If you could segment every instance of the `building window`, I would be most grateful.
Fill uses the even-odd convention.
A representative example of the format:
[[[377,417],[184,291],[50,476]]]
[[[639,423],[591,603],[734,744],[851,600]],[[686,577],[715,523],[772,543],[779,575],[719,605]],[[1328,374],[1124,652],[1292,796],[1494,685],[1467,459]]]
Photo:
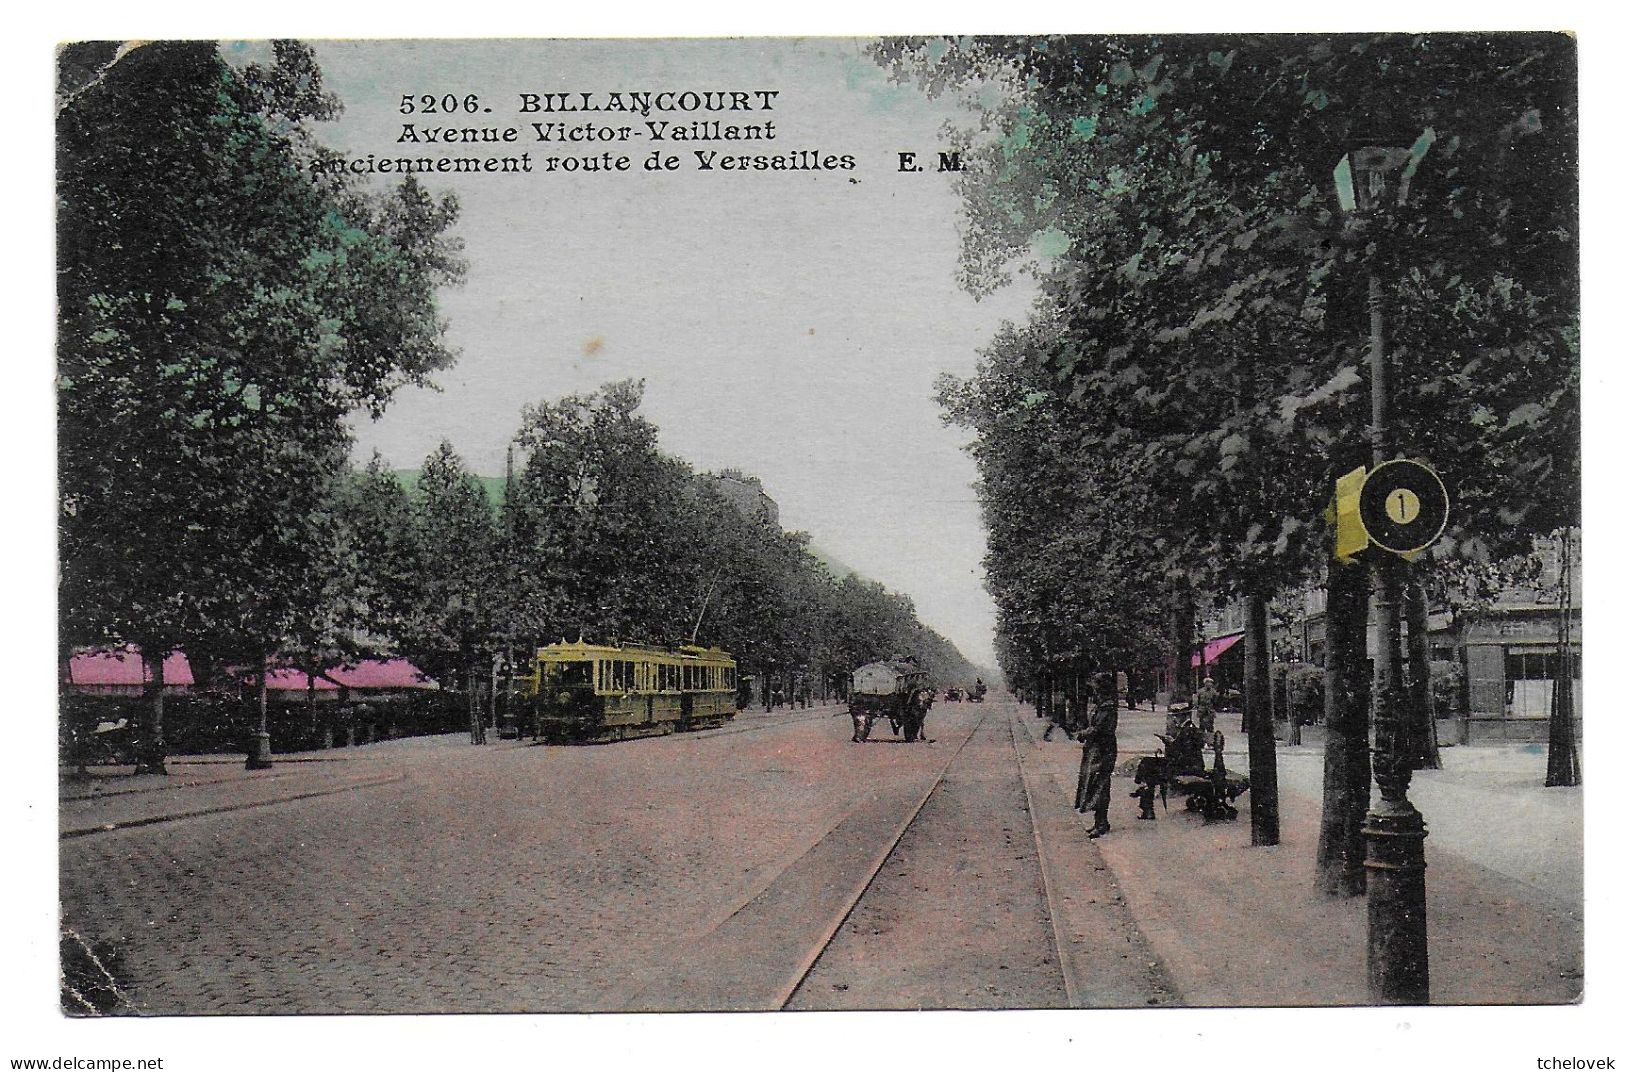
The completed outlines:
[[[1556,651],[1508,650],[1505,659],[1506,702],[1508,717],[1540,719],[1549,717],[1552,709],[1553,683],[1561,671],[1561,658]],[[1579,682],[1581,675],[1581,660],[1578,652],[1571,652],[1570,657],[1574,681]]]
[[[1560,655],[1554,651],[1517,651],[1509,650],[1506,656],[1506,680],[1553,680],[1560,674]],[[1581,679],[1581,660],[1579,652],[1572,652],[1570,656],[1574,681]]]

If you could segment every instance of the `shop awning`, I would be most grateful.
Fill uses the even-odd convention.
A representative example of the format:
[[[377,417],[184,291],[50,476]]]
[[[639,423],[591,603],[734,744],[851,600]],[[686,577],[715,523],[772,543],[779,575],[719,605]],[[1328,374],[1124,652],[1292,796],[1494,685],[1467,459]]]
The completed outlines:
[[[134,646],[110,651],[90,651],[73,654],[69,660],[67,684],[88,687],[118,687],[139,688],[145,685],[148,679],[139,651]],[[166,686],[190,686],[194,684],[189,663],[183,653],[173,652],[165,658],[163,667]]]
[[[1205,665],[1211,666],[1228,650],[1244,637],[1244,633],[1238,633],[1222,637],[1205,642],[1200,652],[1192,656],[1191,664],[1193,668]]]
[[[326,677],[344,686],[353,689],[438,689],[438,685],[407,660],[397,658],[385,660],[366,660],[352,667],[339,667],[326,671]]]

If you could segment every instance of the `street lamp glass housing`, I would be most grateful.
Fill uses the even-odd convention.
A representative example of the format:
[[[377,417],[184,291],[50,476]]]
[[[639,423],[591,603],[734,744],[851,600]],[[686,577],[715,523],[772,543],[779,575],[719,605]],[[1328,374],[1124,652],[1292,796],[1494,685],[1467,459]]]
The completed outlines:
[[[1334,184],[1340,207],[1345,214],[1356,215],[1405,204],[1411,179],[1436,137],[1430,126],[1407,148],[1392,146],[1362,146],[1351,150],[1340,159],[1333,172]]]

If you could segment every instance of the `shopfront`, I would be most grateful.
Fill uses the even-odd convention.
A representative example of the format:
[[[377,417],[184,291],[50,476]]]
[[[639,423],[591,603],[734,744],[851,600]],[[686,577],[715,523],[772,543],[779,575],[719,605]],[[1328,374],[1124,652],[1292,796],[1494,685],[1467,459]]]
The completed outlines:
[[[1465,668],[1467,691],[1463,730],[1464,743],[1487,743],[1494,740],[1545,741],[1562,666],[1559,644],[1559,611],[1553,606],[1533,606],[1497,608],[1464,624],[1457,637],[1459,658]],[[1571,652],[1569,662],[1572,669],[1577,735],[1583,715],[1578,610],[1571,617]]]

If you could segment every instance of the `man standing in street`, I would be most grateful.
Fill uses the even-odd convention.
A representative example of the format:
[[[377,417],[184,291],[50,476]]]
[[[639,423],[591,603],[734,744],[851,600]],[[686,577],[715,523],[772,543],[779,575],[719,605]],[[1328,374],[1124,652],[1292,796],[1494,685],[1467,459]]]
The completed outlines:
[[[1117,756],[1118,699],[1114,676],[1108,673],[1098,673],[1091,679],[1092,705],[1085,725],[1079,734],[1083,749],[1075,807],[1081,812],[1094,811],[1094,825],[1085,833],[1092,839],[1102,836],[1110,830],[1108,815],[1111,779]]]
[[[1215,729],[1215,716],[1218,697],[1218,691],[1212,677],[1204,677],[1196,696],[1196,704],[1198,728],[1205,733],[1212,733]]]

